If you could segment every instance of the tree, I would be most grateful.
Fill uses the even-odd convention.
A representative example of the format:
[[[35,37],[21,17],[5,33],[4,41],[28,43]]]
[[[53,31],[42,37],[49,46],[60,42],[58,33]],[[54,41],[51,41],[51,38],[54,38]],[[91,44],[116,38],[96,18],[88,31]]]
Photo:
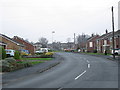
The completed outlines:
[[[4,48],[2,47],[0,47],[0,59],[5,59],[6,57],[6,52]]]
[[[77,38],[77,48],[79,48],[83,50],[85,49],[85,44],[87,41],[87,40],[90,36],[83,33],[81,34],[83,35],[78,35]]]
[[[15,51],[14,58],[15,59],[19,60],[20,58],[20,52],[19,51]]]
[[[48,43],[48,40],[46,38],[42,37],[39,39],[39,43],[41,43],[42,47],[42,48],[46,48]]]

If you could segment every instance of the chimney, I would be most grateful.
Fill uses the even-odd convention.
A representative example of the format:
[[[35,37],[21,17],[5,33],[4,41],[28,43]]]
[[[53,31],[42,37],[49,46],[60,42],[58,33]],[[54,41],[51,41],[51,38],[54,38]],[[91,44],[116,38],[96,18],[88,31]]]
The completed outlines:
[[[106,28],[106,33],[107,35],[108,31]]]
[[[94,33],[93,32],[91,36],[94,37]]]

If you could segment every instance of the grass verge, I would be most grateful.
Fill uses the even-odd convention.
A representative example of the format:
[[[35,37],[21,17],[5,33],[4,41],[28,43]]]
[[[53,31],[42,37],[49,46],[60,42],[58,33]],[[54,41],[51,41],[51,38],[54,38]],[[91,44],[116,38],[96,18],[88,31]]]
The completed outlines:
[[[52,58],[21,58],[21,60],[52,60]]]
[[[41,63],[43,63],[43,61],[32,61],[34,62],[28,62],[30,63],[33,65]],[[16,62],[19,63],[24,63],[22,64],[27,63],[29,63],[27,62],[24,61],[20,62]]]

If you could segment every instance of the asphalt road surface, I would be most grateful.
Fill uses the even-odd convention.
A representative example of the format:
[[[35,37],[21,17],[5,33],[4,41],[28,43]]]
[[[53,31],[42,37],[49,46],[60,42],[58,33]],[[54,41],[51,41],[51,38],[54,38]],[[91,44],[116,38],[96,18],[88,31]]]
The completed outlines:
[[[90,56],[88,55],[83,55],[75,53],[70,53],[62,52],[60,53],[56,53],[60,55],[64,58],[61,63],[53,68],[42,73],[39,73],[39,72],[31,76],[26,77],[26,78],[15,81],[11,83],[5,84],[4,83],[3,88],[61,88],[59,89],[66,88],[118,88],[118,63],[114,61],[108,60],[101,57]]]

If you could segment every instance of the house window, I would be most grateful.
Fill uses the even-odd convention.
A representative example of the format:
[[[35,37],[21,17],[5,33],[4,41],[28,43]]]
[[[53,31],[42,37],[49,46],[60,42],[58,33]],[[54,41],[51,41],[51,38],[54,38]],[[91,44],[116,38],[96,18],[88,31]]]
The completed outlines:
[[[93,47],[93,42],[89,42],[89,47]]]
[[[107,40],[104,40],[104,45],[107,45]]]
[[[110,42],[112,42],[112,38],[110,38]]]

